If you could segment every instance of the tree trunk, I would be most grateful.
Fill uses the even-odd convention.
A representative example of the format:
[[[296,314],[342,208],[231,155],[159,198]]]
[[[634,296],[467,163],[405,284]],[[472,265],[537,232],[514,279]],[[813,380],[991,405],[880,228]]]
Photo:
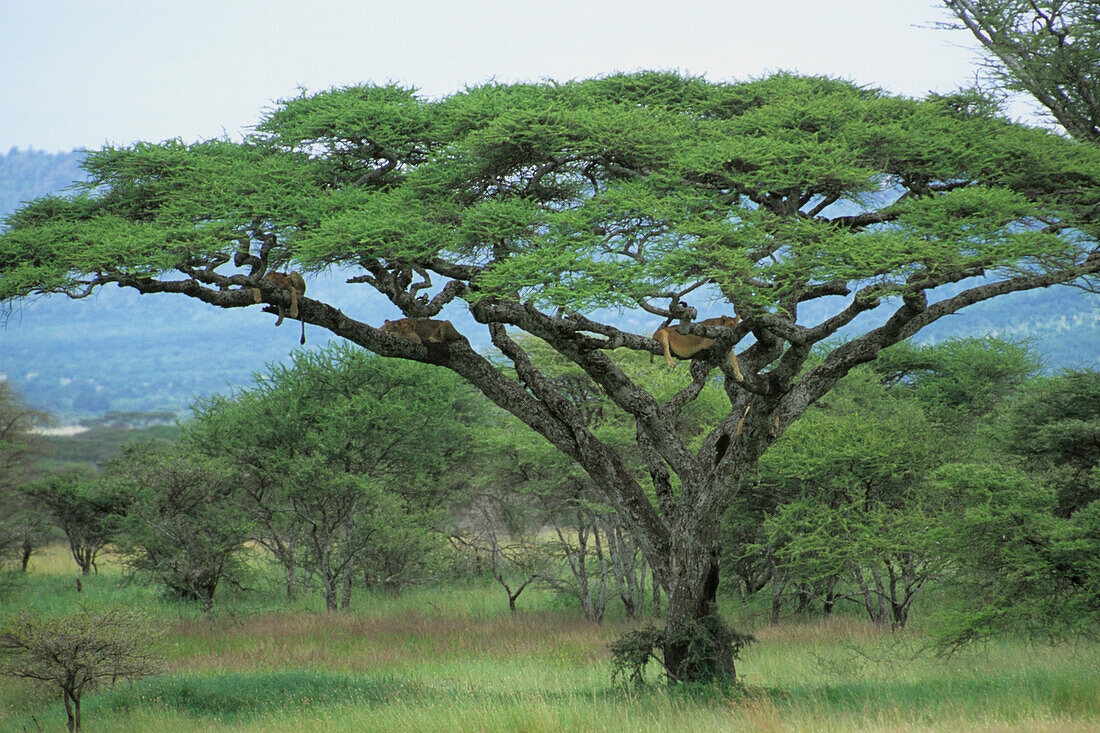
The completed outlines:
[[[86,576],[90,574],[94,563],[94,553],[89,546],[84,546],[74,550],[74,555],[81,570],[82,574]]]
[[[890,626],[890,617],[888,595],[881,573],[877,567],[872,567],[871,574],[875,584],[875,590],[877,598],[876,619],[876,623],[882,626]]]
[[[27,573],[30,558],[33,552],[33,547],[29,541],[23,541],[21,548],[21,569],[23,573]]]
[[[652,613],[656,616],[661,614],[661,587],[657,573],[657,571],[651,566],[652,582]]]
[[[807,582],[802,582],[796,585],[795,595],[797,602],[796,614],[803,616],[808,615],[812,610],[812,604],[815,596],[813,585]]]
[[[597,611],[596,617],[591,619],[597,623],[601,623],[606,610],[608,591],[608,562],[603,551],[600,539],[600,530],[597,522],[593,526],[594,543],[596,554],[600,569],[600,581],[598,593],[595,603],[595,607]]]
[[[786,574],[778,569],[778,567],[773,567],[770,577],[771,592],[770,615],[770,624],[775,625],[780,622],[782,610],[785,589],[787,584]]]
[[[617,588],[620,598],[623,603],[627,618],[634,618],[639,609],[641,602],[641,592],[636,574],[637,559],[632,548],[628,548],[623,529],[616,523],[606,520],[601,522],[604,527],[608,549],[610,555]]]
[[[341,609],[346,609],[350,608],[350,604],[352,589],[352,584],[351,573],[350,570],[344,575],[342,595],[340,606]]]
[[[836,587],[839,580],[838,576],[834,575],[828,578],[826,582],[826,587],[823,605],[823,611],[824,615],[832,615],[837,599]]]
[[[297,567],[292,564],[285,567],[286,575],[286,596],[288,601],[292,601],[297,597],[298,591]]]
[[[321,561],[319,569],[324,591],[326,607],[326,611],[330,612],[334,612],[338,610],[337,590],[337,580],[334,576],[331,566],[331,561],[329,549],[325,548],[321,554]]]
[[[338,604],[336,587],[331,578],[326,575],[323,579],[325,596],[326,612],[334,612],[338,610]]]
[[[566,549],[566,554],[578,585],[578,589],[583,611],[588,621],[596,621],[596,611],[592,599],[587,567],[587,545],[588,535],[587,528],[582,517],[578,511],[577,520],[577,552],[575,561],[571,558],[567,543],[563,541],[563,545]]]
[[[63,692],[63,699],[67,716],[67,726],[69,733],[78,733],[81,729],[80,695],[77,692],[66,689]]]
[[[731,649],[714,635],[712,625],[718,621],[715,615],[716,597],[719,581],[719,551],[717,547],[695,547],[678,553],[672,560],[678,576],[672,588],[666,618],[664,653],[664,665],[672,682],[701,682],[735,678],[735,665]],[[701,640],[705,651],[699,653]]]
[[[292,535],[286,543],[276,537],[273,543],[278,550],[276,554],[284,567],[286,578],[286,588],[287,600],[293,600],[297,597],[299,590],[298,566],[295,555],[297,540]]]
[[[871,620],[878,625],[886,625],[886,619],[880,611],[880,606],[876,598],[875,592],[866,581],[862,569],[856,566],[853,571],[853,575],[860,589],[863,596],[863,604]]]

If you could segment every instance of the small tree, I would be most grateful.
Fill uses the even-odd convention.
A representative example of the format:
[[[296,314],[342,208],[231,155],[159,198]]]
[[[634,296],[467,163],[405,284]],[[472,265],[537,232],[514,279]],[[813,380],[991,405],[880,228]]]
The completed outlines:
[[[33,549],[44,541],[48,528],[37,512],[32,509],[18,487],[27,480],[30,456],[42,449],[33,431],[37,428],[51,424],[52,419],[47,413],[27,407],[18,391],[7,380],[0,380],[0,569],[10,564],[18,564],[25,573]]]
[[[121,511],[121,497],[110,490],[107,483],[78,471],[74,471],[47,477],[26,486],[23,491],[39,504],[48,514],[53,524],[64,532],[68,540],[72,556],[81,569],[83,576],[98,570],[96,563],[97,554],[114,538],[117,531],[118,515]]]
[[[538,539],[541,523],[527,515],[527,507],[515,501],[515,497],[508,490],[497,490],[480,496],[472,513],[472,526],[469,532],[453,534],[450,539],[453,547],[462,548],[473,553],[480,563],[483,559],[490,575],[504,590],[507,596],[510,611],[516,614],[518,598],[526,588],[544,576],[550,560]]]
[[[52,618],[39,618],[24,610],[0,626],[0,674],[31,680],[59,688],[65,705],[69,732],[81,731],[81,697],[102,682],[132,681],[160,671],[161,661],[152,644],[156,635],[138,612],[127,609],[92,611],[85,608],[79,614]]]
[[[1055,641],[1081,635],[1100,636],[1100,502],[1093,502],[1067,518],[1055,516],[1055,493],[1009,467],[952,463],[938,471],[934,479],[947,491],[958,494],[965,508],[937,529],[942,552],[949,558],[954,571],[946,576],[949,591],[945,604],[937,609],[934,636],[940,648],[950,650],[1006,632],[1022,633],[1032,638]]]
[[[982,420],[1038,369],[1037,359],[1023,344],[993,338],[953,339],[938,345],[898,344],[870,365],[853,370],[826,399],[813,406],[762,461],[761,479],[744,490],[728,520],[729,562],[746,593],[772,586],[772,620],[778,620],[783,605],[794,599],[801,613],[819,602],[827,614],[839,600],[859,603],[876,623],[904,626],[914,598],[944,563],[932,530],[942,524],[942,514],[958,511],[957,502],[926,480],[936,468],[955,459],[974,461],[993,450]]]

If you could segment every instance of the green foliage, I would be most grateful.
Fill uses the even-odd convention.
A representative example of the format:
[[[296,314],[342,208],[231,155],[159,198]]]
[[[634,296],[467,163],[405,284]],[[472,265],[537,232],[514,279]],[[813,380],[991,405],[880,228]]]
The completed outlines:
[[[944,571],[951,559],[943,550],[938,528],[966,506],[961,497],[930,477],[947,462],[991,455],[994,447],[982,422],[1037,370],[1036,358],[1020,343],[988,338],[953,339],[939,345],[919,346],[905,342],[885,351],[873,364],[852,371],[828,396],[803,416],[762,460],[760,483],[743,491],[736,511],[730,516],[726,539],[733,554],[724,561],[751,593],[767,581],[772,584],[773,615],[786,600],[797,599],[802,612],[819,602],[827,613],[838,602],[859,603],[876,622],[904,627],[915,597]]]
[[[936,483],[959,497],[960,511],[943,522],[936,532],[939,545],[954,568],[947,578],[952,593],[937,614],[936,639],[941,648],[948,650],[1011,631],[1042,639],[1059,639],[1100,632],[1100,505],[1096,501],[1067,519],[1056,516],[1054,494],[1048,487],[1038,486],[1018,471],[1004,466],[954,464],[942,468],[933,476]]]
[[[655,652],[663,647],[663,631],[654,625],[649,625],[641,629],[635,629],[620,637],[608,645],[612,660],[612,671],[611,680],[613,684],[620,675],[635,684],[643,684],[648,663],[652,660],[661,661]]]
[[[831,79],[781,75],[746,83],[714,83],[668,74],[642,73],[551,85],[486,85],[430,102],[401,87],[350,87],[286,100],[259,125],[255,136],[240,145],[222,140],[112,148],[87,154],[88,197],[40,200],[12,216],[1,259],[0,295],[78,288],[70,273],[93,273],[116,267],[135,274],[158,274],[196,256],[239,249],[239,233],[258,219],[287,241],[272,257],[277,262],[291,257],[308,270],[370,256],[479,257],[496,241],[508,241],[512,252],[480,279],[483,293],[513,292],[559,306],[634,305],[632,296],[713,276],[737,302],[773,305],[798,282],[880,278],[882,295],[900,290],[917,263],[934,258],[942,269],[1027,262],[1066,244],[1063,238],[1035,233],[1027,224],[1079,198],[1062,185],[1070,174],[1082,180],[1082,194],[1095,185],[1096,151],[1067,146],[1052,136],[965,111],[940,99],[912,101]],[[770,214],[757,207],[766,192],[798,191],[821,200],[863,202],[898,179],[949,179],[976,175],[985,184],[907,201],[891,209],[892,225],[863,233]],[[793,237],[814,244],[791,249],[761,268],[774,285],[764,289],[747,275],[755,266],[744,254],[764,236]],[[639,225],[648,228],[646,258],[636,257],[600,232],[633,230]],[[726,188],[732,174],[744,203],[730,211]],[[610,171],[593,179],[591,160],[607,161]],[[534,168],[544,172],[524,189],[518,179]],[[616,171],[649,171],[644,179]]]
[[[988,336],[983,338],[952,338],[937,344],[920,345],[906,341],[885,350],[874,363],[872,367],[887,386],[904,391],[916,398],[935,419],[953,425],[967,422],[987,414],[1039,372],[1042,362],[1028,343],[1010,339]]]
[[[741,573],[746,582],[760,582],[759,573],[769,573],[775,595],[782,589],[799,596],[802,610],[808,610],[809,599],[820,600],[828,612],[839,599],[859,603],[876,622],[904,626],[912,600],[938,566],[928,529],[949,506],[922,485],[925,475],[941,460],[944,438],[914,396],[886,388],[871,368],[854,370],[830,396],[793,426],[761,462],[761,482],[742,493],[739,512],[732,514],[728,540],[735,555],[727,560],[727,567]],[[840,582],[870,589],[865,592],[843,592],[837,587]]]
[[[124,497],[112,490],[108,483],[79,470],[43,478],[24,487],[23,491],[48,513],[51,522],[65,533],[73,558],[86,576],[92,569],[98,574],[97,555],[116,536],[119,516],[124,512]]]
[[[1056,375],[1033,381],[1003,412],[1003,441],[1009,451],[1023,459],[1024,466],[1042,476],[1057,491],[1057,515],[1065,517],[1100,499],[1100,372],[1089,370],[1067,370]]]
[[[212,609],[216,590],[223,580],[239,582],[244,571],[243,559],[250,528],[247,517],[230,498],[235,487],[232,475],[223,463],[187,450],[182,446],[163,446],[152,443],[131,444],[108,468],[113,489],[122,496],[122,506],[116,548],[133,573],[160,582],[172,594],[182,599],[201,602],[205,610]]]
[[[428,571],[448,509],[460,496],[466,477],[458,470],[471,448],[472,433],[481,409],[456,377],[409,362],[385,359],[342,344],[322,350],[294,352],[291,366],[271,365],[266,374],[255,376],[253,387],[232,397],[199,401],[186,438],[197,450],[232,467],[243,490],[233,501],[256,522],[255,536],[276,555],[288,572],[288,593],[295,587],[298,566],[318,575],[330,609],[337,607],[337,587],[359,571],[370,583],[397,590]]]

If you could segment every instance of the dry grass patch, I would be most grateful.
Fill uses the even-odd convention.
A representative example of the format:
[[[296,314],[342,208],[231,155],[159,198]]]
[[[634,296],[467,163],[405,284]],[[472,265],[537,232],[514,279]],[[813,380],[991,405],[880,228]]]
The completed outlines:
[[[824,645],[833,644],[839,641],[876,643],[897,636],[891,630],[862,619],[837,615],[811,620],[786,622],[757,629],[753,633],[760,643],[780,643],[804,645]]]
[[[578,619],[575,614],[564,612],[531,612],[485,619],[424,613],[408,613],[397,616],[373,617],[344,613],[326,614],[298,612],[256,615],[242,619],[198,618],[175,621],[170,638],[175,639],[172,667],[182,670],[242,671],[280,669],[322,669],[347,672],[400,668],[422,664],[427,658],[435,662],[550,658],[588,665],[603,659],[607,645],[621,630],[611,625],[600,626]]]

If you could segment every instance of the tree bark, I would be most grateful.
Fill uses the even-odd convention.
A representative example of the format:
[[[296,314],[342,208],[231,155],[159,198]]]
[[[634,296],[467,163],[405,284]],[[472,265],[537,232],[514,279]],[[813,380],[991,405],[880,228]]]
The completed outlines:
[[[29,564],[29,560],[33,552],[33,547],[30,542],[24,541],[21,546],[21,571],[26,574]]]
[[[352,591],[352,575],[349,570],[345,575],[342,585],[342,595],[340,604],[340,608],[344,610],[350,608],[350,604]]]
[[[63,699],[67,716],[67,726],[69,733],[80,733],[81,727],[80,694],[74,690],[65,689],[63,692]]]
[[[700,677],[707,679],[735,679],[736,672],[734,659],[730,649],[712,635],[709,641],[713,644],[709,658],[698,658],[698,635],[708,635],[708,621],[716,612],[716,597],[719,581],[719,547],[700,548],[676,557],[685,571],[674,586],[669,601],[665,627],[664,663],[670,679],[675,682],[702,681]]]

